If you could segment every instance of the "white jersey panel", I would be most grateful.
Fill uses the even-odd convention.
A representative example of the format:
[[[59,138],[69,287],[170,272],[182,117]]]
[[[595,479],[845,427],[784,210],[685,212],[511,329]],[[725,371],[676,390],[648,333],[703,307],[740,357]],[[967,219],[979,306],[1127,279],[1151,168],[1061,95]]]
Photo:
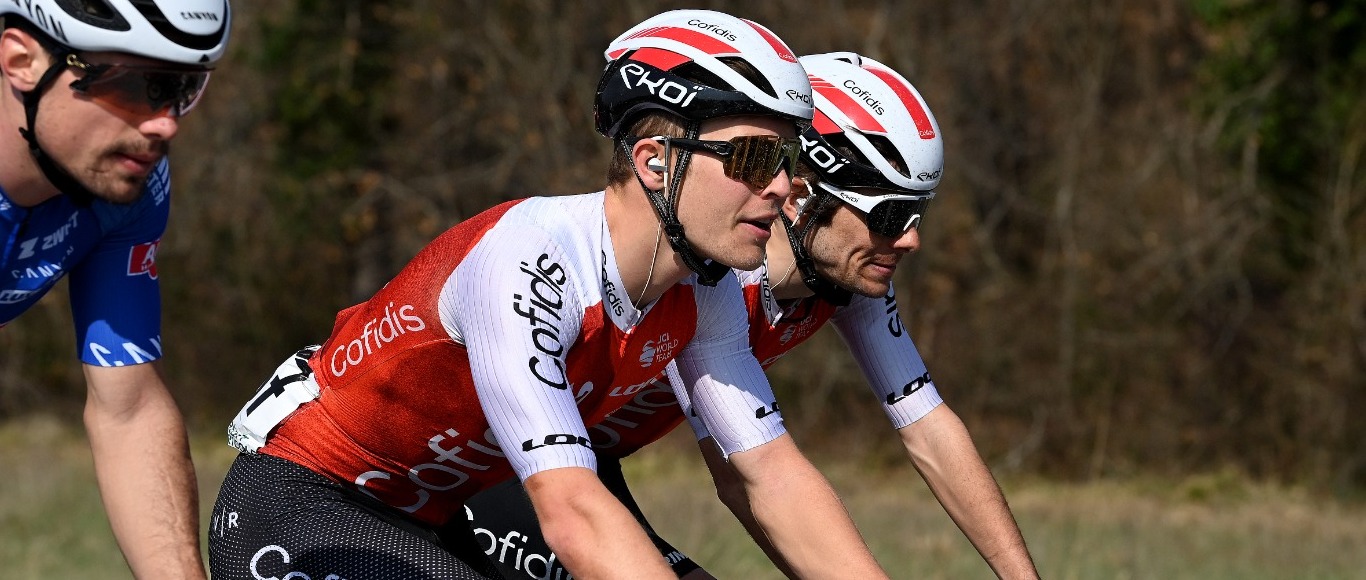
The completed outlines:
[[[724,456],[748,450],[773,440],[786,433],[771,386],[749,346],[749,331],[744,299],[735,276],[727,275],[713,288],[697,286],[699,309],[698,333],[677,359],[677,369],[682,388],[675,390],[686,416],[697,415],[697,420],[716,441]]]
[[[899,316],[893,291],[885,298],[873,298],[854,296],[850,304],[839,309],[831,320],[865,375],[870,387],[878,398],[887,416],[895,428],[899,429],[920,419],[943,402],[914,343]]]
[[[555,238],[555,221],[563,222],[566,213],[584,213],[584,219],[600,220],[601,195],[588,195],[570,204],[563,198],[533,198],[512,209],[466,257],[443,290],[441,301],[443,326],[457,330],[468,351],[471,372],[484,414],[519,479],[549,469],[574,466],[596,469],[595,456],[587,446],[573,441],[586,441],[587,433],[570,384],[565,380],[569,348],[578,337],[585,307],[596,303],[596,272],[574,269],[598,264],[581,240]],[[546,434],[562,437],[565,443],[518,447],[521,441],[551,441]]]

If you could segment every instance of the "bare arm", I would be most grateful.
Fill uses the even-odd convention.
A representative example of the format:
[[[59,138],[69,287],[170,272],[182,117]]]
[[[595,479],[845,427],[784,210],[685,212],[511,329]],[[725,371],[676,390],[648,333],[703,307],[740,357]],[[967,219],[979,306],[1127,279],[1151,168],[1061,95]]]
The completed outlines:
[[[750,450],[732,454],[729,463],[724,462],[709,440],[702,440],[704,455],[717,480],[718,493],[778,567],[789,577],[812,578],[852,578],[871,579],[888,577],[876,562],[830,484],[799,451],[789,435],[784,435],[775,440]]]
[[[527,478],[524,484],[540,522],[546,542],[575,578],[587,580],[619,578],[624,579],[672,579],[676,577],[635,518],[626,508],[602,483],[592,470],[579,467],[565,467],[538,472]]]
[[[722,456],[719,449],[710,437],[699,440],[698,444],[711,475],[720,500],[735,516],[766,555],[784,575],[790,578],[795,577],[791,567],[767,537],[751,511],[743,482],[730,464]]]
[[[1038,574],[1017,524],[997,483],[977,451],[965,426],[957,415],[945,405],[941,404],[922,419],[899,430],[900,436],[913,464],[949,515],[1000,578],[1038,578]]]
[[[197,487],[182,416],[164,383],[156,363],[107,368],[84,364],[88,390],[84,419],[91,445],[98,483],[113,532],[136,578],[201,579],[206,577],[200,552]]]

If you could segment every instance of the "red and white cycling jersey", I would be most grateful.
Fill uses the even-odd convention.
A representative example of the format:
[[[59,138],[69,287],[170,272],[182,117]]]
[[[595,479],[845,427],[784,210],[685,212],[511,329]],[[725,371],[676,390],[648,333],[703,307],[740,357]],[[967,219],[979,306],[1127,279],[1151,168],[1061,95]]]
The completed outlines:
[[[766,369],[807,339],[828,322],[832,322],[858,363],[894,428],[899,429],[922,418],[942,402],[923,361],[898,314],[894,292],[881,299],[855,295],[847,306],[839,307],[815,297],[780,303],[771,296],[765,265],[756,271],[735,271],[742,287],[748,312],[750,343],[755,356]],[[606,455],[624,457],[662,437],[682,422],[689,402],[678,405],[673,391],[664,380],[658,380],[645,388],[632,402],[592,427],[590,431],[595,448]],[[714,435],[706,425],[690,415],[689,419],[699,439]]]
[[[735,278],[728,276],[713,289],[688,278],[640,312],[625,297],[603,211],[604,193],[532,199],[504,203],[457,225],[434,240],[370,300],[339,313],[331,337],[307,361],[316,382],[293,413],[254,432],[270,434],[259,451],[288,459],[356,488],[423,521],[438,524],[463,513],[462,500],[514,473],[522,479],[543,470],[571,466],[596,468],[586,429],[627,403],[675,360],[699,415],[729,454],[758,446],[785,433],[765,375],[748,350],[743,304]],[[270,380],[233,423],[238,428],[275,401]]]

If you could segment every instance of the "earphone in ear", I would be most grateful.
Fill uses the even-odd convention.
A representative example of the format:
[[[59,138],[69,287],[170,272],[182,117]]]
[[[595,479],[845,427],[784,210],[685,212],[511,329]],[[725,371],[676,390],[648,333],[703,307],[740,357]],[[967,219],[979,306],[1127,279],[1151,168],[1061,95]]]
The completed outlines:
[[[647,161],[646,165],[649,170],[656,172],[663,172],[667,169],[664,164],[658,157],[652,158]]]
[[[799,219],[804,211],[805,207],[809,200],[809,194],[808,196],[796,197],[793,200],[797,208],[796,217]]]

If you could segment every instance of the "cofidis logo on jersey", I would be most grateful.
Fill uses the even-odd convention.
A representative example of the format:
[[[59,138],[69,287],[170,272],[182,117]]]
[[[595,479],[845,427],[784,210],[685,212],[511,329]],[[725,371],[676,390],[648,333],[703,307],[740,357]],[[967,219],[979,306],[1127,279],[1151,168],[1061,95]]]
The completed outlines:
[[[528,287],[525,293],[513,294],[512,310],[517,315],[527,320],[530,330],[530,338],[535,351],[529,358],[527,364],[530,371],[537,380],[552,388],[564,390],[569,387],[566,370],[561,358],[565,355],[565,347],[560,338],[561,330],[558,325],[562,320],[561,311],[564,306],[564,295],[567,276],[564,267],[544,253],[537,258],[534,266],[527,262],[520,262],[520,271],[528,276]]]
[[[133,246],[130,251],[127,273],[128,276],[146,275],[155,280],[158,276],[155,263],[156,253],[159,246],[159,240]]]
[[[350,367],[360,364],[366,356],[381,349],[386,345],[408,332],[424,330],[428,327],[422,318],[413,314],[415,307],[409,304],[397,306],[391,301],[385,308],[382,315],[371,319],[363,325],[361,335],[349,342],[338,345],[330,355],[330,369],[334,376],[342,377]]]

